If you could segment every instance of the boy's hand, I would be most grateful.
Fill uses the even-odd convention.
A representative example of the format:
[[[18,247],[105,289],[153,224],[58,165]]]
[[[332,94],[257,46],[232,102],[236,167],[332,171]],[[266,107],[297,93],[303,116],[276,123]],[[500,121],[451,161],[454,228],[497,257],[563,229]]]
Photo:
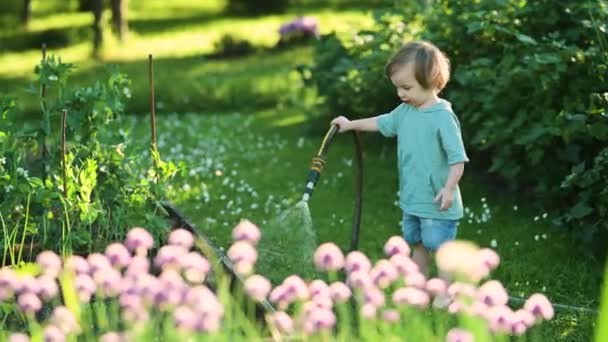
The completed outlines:
[[[447,188],[443,187],[445,188],[442,188],[434,199],[434,202],[439,202],[439,200],[441,204],[439,209],[440,211],[444,211],[450,208],[452,204],[453,200],[453,192],[451,189]]]
[[[331,125],[337,125],[339,128],[339,132],[342,133],[351,130],[351,125],[350,127],[351,121],[344,116],[340,116],[335,118],[331,121]]]

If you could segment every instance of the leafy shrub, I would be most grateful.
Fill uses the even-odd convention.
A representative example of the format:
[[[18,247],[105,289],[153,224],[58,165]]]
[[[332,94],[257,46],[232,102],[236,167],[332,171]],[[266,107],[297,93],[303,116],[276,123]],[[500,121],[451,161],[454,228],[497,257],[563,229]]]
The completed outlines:
[[[218,41],[214,43],[214,52],[212,56],[217,57],[238,57],[247,55],[252,53],[256,51],[256,48],[248,41],[244,39],[238,38],[230,34],[224,34]]]
[[[40,87],[45,89],[46,96],[40,98],[42,117],[39,126],[32,129],[16,127],[10,123],[15,121],[14,100],[1,100],[3,129],[0,133],[0,146],[3,152],[2,166],[0,170],[0,222],[5,233],[2,238],[3,263],[17,264],[23,260],[21,251],[27,246],[30,251],[45,248],[67,252],[89,253],[104,247],[108,241],[125,236],[125,224],[132,221],[146,222],[157,240],[164,236],[167,224],[163,218],[154,214],[159,210],[159,201],[163,199],[164,185],[178,170],[176,164],[163,162],[154,150],[148,167],[143,167],[148,146],[131,144],[126,131],[121,127],[120,116],[124,111],[125,103],[130,96],[130,82],[125,75],[113,70],[106,81],[82,88],[68,89],[67,80],[73,66],[51,56],[36,66]],[[57,127],[63,109],[67,110],[66,135],[67,139],[66,150],[62,151]]]
[[[439,0],[431,7],[394,10],[393,14],[376,15],[377,27],[371,31],[361,31],[351,42],[331,35],[323,38],[315,52],[314,64],[310,68],[310,77],[304,77],[308,84],[317,86],[330,115],[347,114],[353,117],[374,115],[387,111],[398,103],[393,89],[383,77],[382,68],[391,53],[398,48],[406,31],[403,27],[406,18],[403,13],[419,13],[421,30],[411,33],[416,38],[432,41],[449,55],[452,65],[452,79],[445,91],[461,120],[465,139],[476,166],[487,169],[507,184],[509,188],[537,198],[539,204],[562,213],[556,222],[559,226],[575,228],[575,236],[588,241],[601,232],[608,233],[606,211],[596,206],[602,201],[601,192],[592,189],[599,181],[584,181],[577,177],[575,183],[563,181],[575,166],[577,170],[594,170],[600,174],[608,172],[603,162],[588,163],[597,157],[608,139],[608,87],[608,40],[605,23],[608,19],[608,6],[605,1],[564,1],[557,4],[547,1],[526,2],[512,1],[459,2]],[[586,162],[586,167],[576,166]]]

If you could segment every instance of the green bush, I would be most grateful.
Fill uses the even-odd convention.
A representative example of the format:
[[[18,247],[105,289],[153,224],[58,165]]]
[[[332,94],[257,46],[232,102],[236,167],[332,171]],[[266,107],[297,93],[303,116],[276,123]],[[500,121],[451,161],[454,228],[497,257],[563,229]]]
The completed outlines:
[[[601,184],[602,178],[586,174],[607,174],[608,170],[600,152],[608,139],[608,86],[608,39],[604,22],[608,22],[608,5],[603,1],[563,1],[558,4],[548,1],[527,2],[515,1],[485,1],[477,3],[442,0],[436,2],[425,12],[399,9],[394,16],[405,23],[404,13],[421,12],[421,28],[415,38],[432,41],[448,54],[452,63],[452,79],[445,91],[461,120],[465,139],[476,166],[487,169],[507,184],[509,188],[531,196],[541,206],[558,212],[557,226],[574,228],[575,236],[587,242],[608,232],[606,208],[599,205],[606,194],[593,189]],[[348,43],[331,36],[324,38],[316,52],[308,83],[318,86],[331,115],[346,114],[352,116],[381,114],[397,104],[394,91],[382,75],[382,67],[392,51],[397,49],[403,32],[396,23],[387,24],[388,15],[377,15],[378,28],[371,32],[360,32],[357,37],[366,37],[362,44]]]
[[[229,34],[224,34],[218,41],[214,43],[214,51],[212,56],[217,57],[238,57],[247,55],[252,53],[256,51],[256,48],[248,41],[244,39],[238,38],[234,36]]]

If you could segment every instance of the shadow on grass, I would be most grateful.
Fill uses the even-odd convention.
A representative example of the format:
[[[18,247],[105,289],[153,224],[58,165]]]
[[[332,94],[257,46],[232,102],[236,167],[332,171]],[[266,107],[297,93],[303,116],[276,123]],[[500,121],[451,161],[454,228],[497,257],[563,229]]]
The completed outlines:
[[[308,47],[299,47],[292,50],[281,50],[257,54],[237,59],[210,60],[201,55],[186,57],[154,58],[156,112],[213,112],[244,111],[251,112],[264,108],[275,107],[293,86],[290,74],[298,64],[308,63],[312,49]],[[132,81],[131,92],[132,96],[127,104],[126,113],[149,113],[149,87],[147,54],[142,52],[140,60],[112,64]],[[39,105],[37,95],[28,93],[24,90],[30,87],[35,76],[33,72],[27,77],[0,78],[0,94],[17,97],[18,107],[25,117],[35,117],[39,112]],[[92,85],[97,81],[103,81],[109,74],[108,63],[77,65],[75,71],[68,80],[68,90]]]

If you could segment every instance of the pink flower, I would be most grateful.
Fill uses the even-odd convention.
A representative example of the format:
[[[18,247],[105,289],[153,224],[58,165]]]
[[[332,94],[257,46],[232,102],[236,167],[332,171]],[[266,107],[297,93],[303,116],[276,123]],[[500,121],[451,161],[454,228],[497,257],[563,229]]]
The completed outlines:
[[[448,288],[447,292],[449,296],[453,298],[460,297],[471,299],[475,298],[477,294],[477,288],[471,284],[456,282],[451,284]]]
[[[486,313],[486,319],[488,320],[490,328],[493,332],[510,332],[512,322],[514,321],[515,316],[512,310],[507,306],[491,306]]]
[[[80,327],[74,315],[70,310],[63,306],[59,306],[54,309],[53,314],[50,320],[51,324],[56,326],[65,334],[79,333]]]
[[[9,336],[8,342],[29,342],[30,340],[29,336],[21,333],[14,333]]]
[[[323,281],[318,279],[312,281],[309,285],[309,292],[311,297],[320,296],[330,296],[330,289],[328,285]]]
[[[179,268],[181,258],[188,252],[182,246],[172,245],[165,245],[160,248],[154,260],[154,264],[158,267],[165,269],[168,268]]]
[[[95,283],[91,277],[87,275],[82,274],[75,277],[74,286],[79,296],[80,302],[88,302],[92,294],[96,292],[96,287]]]
[[[250,243],[243,241],[236,241],[229,249],[227,254],[231,261],[236,264],[240,262],[245,262],[256,263],[258,254],[256,250]]]
[[[83,274],[88,274],[89,270],[89,264],[86,259],[85,259],[81,256],[76,255],[72,255],[66,258],[64,269],[69,270],[69,271],[75,273],[76,275]]]
[[[272,286],[270,282],[264,277],[260,275],[252,275],[247,278],[244,285],[246,293],[253,299],[258,302],[260,302],[264,300],[270,291]]]
[[[45,300],[49,300],[57,296],[59,292],[59,288],[55,278],[49,275],[44,274],[36,279],[38,286],[38,295]]]
[[[17,278],[18,284],[18,289],[16,289],[16,292],[21,293],[25,293],[29,292],[34,294],[38,293],[40,289],[38,283],[34,277],[28,274],[27,274]]]
[[[150,264],[149,259],[143,256],[138,255],[131,258],[131,259],[125,271],[125,276],[136,276],[140,274],[144,274],[149,272]]]
[[[384,244],[384,252],[390,259],[393,255],[402,254],[409,257],[410,250],[409,246],[404,239],[400,236],[393,236]]]
[[[190,232],[181,228],[179,228],[172,231],[169,235],[168,241],[169,245],[180,246],[186,250],[190,250],[194,243],[194,238]]]
[[[318,247],[314,254],[314,262],[318,270],[325,271],[337,271],[344,267],[345,260],[341,250],[333,243],[324,243]]]
[[[482,248],[479,252],[480,259],[483,264],[490,270],[494,269],[499,265],[500,259],[499,255],[498,255],[494,250],[486,248]]]
[[[346,257],[345,264],[344,268],[347,273],[350,273],[358,271],[369,272],[371,268],[371,264],[368,258],[361,252],[357,251],[353,251],[348,253]]]
[[[312,334],[320,330],[330,329],[335,325],[336,321],[335,314],[331,310],[317,307],[313,309],[304,324],[304,329],[307,334]]]
[[[407,286],[412,286],[420,289],[424,289],[426,284],[426,278],[423,274],[419,272],[414,272],[416,273],[411,273],[405,276],[405,282]]]
[[[207,274],[211,268],[209,262],[202,256],[198,253],[194,252],[190,252],[181,259],[181,264],[184,270],[184,276],[189,282],[198,284],[203,282]]]
[[[36,257],[36,261],[41,268],[43,273],[52,277],[57,277],[60,271],[62,266],[62,262],[60,258],[57,254],[52,251],[43,251]]]
[[[45,342],[61,342],[65,341],[65,336],[63,332],[58,328],[52,325],[48,325],[44,330],[43,334],[44,336],[43,338]]]
[[[429,280],[428,280],[426,284],[425,288],[431,295],[436,296],[445,294],[447,289],[447,285],[445,281],[445,280],[438,278],[433,278]]]
[[[393,294],[392,299],[395,304],[400,305],[407,305],[407,304],[421,308],[426,308],[430,301],[430,297],[426,292],[414,287],[404,287],[396,290]]]
[[[116,267],[120,269],[128,265],[130,261],[131,257],[130,253],[125,246],[121,243],[113,243],[108,245],[105,250],[105,254],[109,261],[111,265]]]
[[[16,291],[18,291],[18,280],[13,270],[6,267],[0,269],[0,302],[6,301],[11,298]]]
[[[197,312],[204,313],[216,317],[221,317],[224,311],[222,305],[214,293],[210,289],[203,285],[198,285],[187,290],[186,295],[184,302],[186,304]]]
[[[125,334],[120,334],[116,332],[108,332],[106,333],[100,337],[100,342],[128,342],[129,340]]]
[[[306,299],[310,297],[310,293],[309,292],[308,287],[304,281],[300,277],[296,275],[292,275],[284,279],[283,284],[285,288],[288,293],[292,293],[295,297],[295,299],[302,300]]]
[[[554,310],[552,305],[548,299],[544,295],[539,293],[535,293],[527,299],[524,305],[524,309],[533,314],[536,318],[548,320],[552,319],[554,315]]]
[[[415,273],[419,273],[419,268],[417,264],[410,258],[403,254],[394,254],[389,260],[395,267],[399,273],[399,274],[407,276],[408,274]]]
[[[91,253],[87,258],[89,265],[89,271],[91,275],[97,272],[101,271],[105,271],[106,269],[111,268],[111,265],[108,259],[103,255],[99,253]]]
[[[133,227],[127,234],[125,242],[126,248],[131,251],[136,252],[137,255],[144,255],[153,247],[154,243],[152,235],[144,228],[138,227]]]
[[[364,289],[369,288],[374,286],[372,280],[370,276],[367,272],[363,271],[356,271],[349,274],[347,278],[347,283],[350,287],[358,289]]]
[[[250,243],[255,246],[261,238],[261,234],[257,226],[248,220],[244,219],[239,222],[239,224],[232,230],[232,237],[234,241],[245,241]]]
[[[452,328],[448,333],[446,337],[446,342],[473,342],[474,340],[472,334],[462,329],[456,328]]]
[[[109,269],[103,272],[97,272],[93,277],[98,291],[101,295],[109,297],[114,297],[118,295],[122,290],[123,281],[121,273],[115,269]]]
[[[392,309],[388,309],[383,311],[382,316],[383,320],[389,323],[394,323],[400,320],[400,315],[399,311]]]
[[[377,311],[377,307],[370,303],[365,303],[367,304],[362,305],[360,311],[361,315],[365,318],[368,319],[372,319],[376,317]]]
[[[24,292],[19,295],[17,299],[17,303],[22,311],[29,314],[33,314],[39,311],[42,307],[42,303],[38,296],[30,292]]]
[[[293,332],[294,328],[293,320],[286,312],[282,311],[278,311],[273,314],[269,316],[268,320],[270,325],[275,327],[279,332],[285,334],[289,334]]]
[[[392,263],[384,259],[380,259],[375,265],[371,271],[370,276],[375,285],[383,289],[387,287],[393,283],[397,279],[398,275],[397,270]]]
[[[508,295],[505,289],[502,284],[498,281],[494,280],[490,280],[485,283],[478,289],[477,294],[477,298],[483,302],[487,305],[491,306],[502,305],[506,305],[508,301]]]
[[[178,328],[183,329],[188,331],[192,331],[195,329],[197,322],[196,314],[193,310],[185,306],[181,306],[176,308],[173,314],[175,323]]]
[[[385,304],[385,299],[384,292],[377,288],[373,287],[367,289],[365,289],[363,293],[364,297],[364,302],[372,304],[376,307],[377,307],[381,306]]]
[[[337,303],[343,303],[345,302],[351,297],[352,293],[349,287],[347,285],[342,282],[337,281],[337,282],[332,283],[330,286],[330,294],[333,301]]]

